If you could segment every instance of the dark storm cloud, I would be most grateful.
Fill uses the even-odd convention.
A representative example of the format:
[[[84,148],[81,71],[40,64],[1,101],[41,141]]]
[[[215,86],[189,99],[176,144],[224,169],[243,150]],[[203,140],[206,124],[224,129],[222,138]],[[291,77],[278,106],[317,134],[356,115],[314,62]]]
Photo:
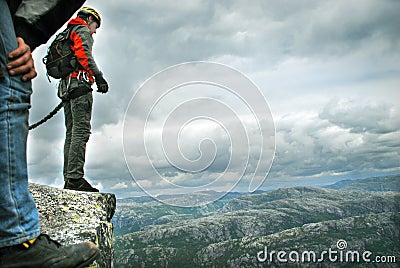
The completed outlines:
[[[281,119],[277,130],[278,144],[277,156],[274,166],[274,171],[289,176],[320,176],[329,172],[333,174],[345,174],[355,170],[367,172],[375,170],[395,169],[399,166],[400,146],[398,139],[400,132],[398,120],[398,112],[395,107],[383,105],[374,105],[366,103],[360,104],[355,100],[340,100],[328,103],[321,113],[312,115],[293,114]]]

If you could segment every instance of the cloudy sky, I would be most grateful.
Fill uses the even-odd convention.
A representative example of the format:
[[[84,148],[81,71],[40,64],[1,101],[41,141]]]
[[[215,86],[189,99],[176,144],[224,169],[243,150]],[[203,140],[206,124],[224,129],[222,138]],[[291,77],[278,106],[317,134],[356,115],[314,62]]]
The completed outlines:
[[[90,182],[105,191],[115,193],[120,197],[143,194],[142,189],[152,194],[175,193],[178,188],[186,190],[201,186],[213,190],[247,191],[254,173],[263,178],[270,171],[260,189],[268,189],[301,185],[321,185],[347,178],[351,179],[400,172],[400,32],[399,1],[384,0],[342,1],[275,1],[255,0],[199,1],[142,0],[98,1],[90,0],[85,3],[97,9],[102,15],[103,23],[95,36],[93,53],[97,63],[110,85],[110,92],[106,96],[94,92],[92,133],[87,149],[86,176]],[[62,111],[46,124],[31,132],[28,142],[28,164],[31,182],[62,187],[62,153],[64,134],[63,115]],[[48,82],[41,61],[48,45],[43,45],[33,52],[39,77],[34,80],[30,123],[35,122],[48,113],[59,101],[56,96],[57,81]],[[165,82],[172,76],[180,83],[202,80],[224,81],[230,85],[226,88],[210,83],[190,84],[171,90]],[[199,80],[185,68],[176,68],[192,61],[209,62],[210,68],[196,70]],[[244,91],[238,89],[241,82],[235,83],[240,77],[249,79]],[[247,101],[247,92],[259,97],[259,102]],[[257,93],[250,85],[256,85],[261,95]]]

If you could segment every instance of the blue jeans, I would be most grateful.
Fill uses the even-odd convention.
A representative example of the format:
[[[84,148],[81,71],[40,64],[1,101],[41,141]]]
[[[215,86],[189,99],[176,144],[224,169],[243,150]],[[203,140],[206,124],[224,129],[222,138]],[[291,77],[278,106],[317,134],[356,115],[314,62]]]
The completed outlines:
[[[9,9],[5,0],[0,0],[0,65],[4,77],[0,77],[0,247],[16,245],[36,237],[40,234],[40,229],[38,213],[35,203],[28,189],[27,163],[26,152],[28,129],[28,109],[30,108],[31,82],[21,82],[21,76],[16,76],[10,77],[6,69],[6,65],[8,61],[7,56],[11,51],[17,48],[17,42]]]

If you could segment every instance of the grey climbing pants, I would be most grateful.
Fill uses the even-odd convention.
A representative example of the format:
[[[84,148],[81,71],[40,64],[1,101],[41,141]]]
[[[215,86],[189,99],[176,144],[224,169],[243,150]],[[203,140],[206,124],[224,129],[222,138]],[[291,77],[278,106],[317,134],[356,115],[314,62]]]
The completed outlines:
[[[83,178],[84,174],[84,170],[86,146],[91,132],[91,119],[93,100],[92,92],[89,92],[83,95],[65,102],[63,106],[64,110],[66,131],[66,135],[64,147],[64,165],[63,170],[64,180],[71,179],[76,179]]]

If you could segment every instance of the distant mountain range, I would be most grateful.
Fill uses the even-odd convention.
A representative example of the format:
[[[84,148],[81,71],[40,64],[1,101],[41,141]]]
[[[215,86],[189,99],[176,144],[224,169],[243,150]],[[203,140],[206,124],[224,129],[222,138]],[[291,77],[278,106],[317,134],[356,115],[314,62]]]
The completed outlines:
[[[325,186],[325,188],[340,190],[355,190],[372,191],[376,192],[385,191],[395,191],[400,192],[400,175],[390,175],[392,176],[375,177],[363,179],[355,180],[342,180],[336,183],[331,185]]]
[[[129,198],[118,201],[117,211],[113,219],[115,230],[115,267],[264,267],[268,265],[272,267],[315,267],[320,256],[319,267],[353,267],[359,267],[360,262],[365,265],[365,260],[347,261],[328,259],[328,253],[336,252],[337,257],[354,257],[359,253],[371,252],[370,259],[383,256],[391,260],[382,267],[399,267],[400,259],[400,190],[400,175],[343,181],[325,187],[298,187],[278,189],[274,191],[247,195],[235,193],[206,206],[190,208],[174,207],[146,198]],[[301,256],[305,251],[309,259],[301,263]],[[171,198],[181,198],[184,204],[186,196],[175,196]],[[278,251],[287,258],[278,258]],[[343,244],[347,247],[337,247]]]

